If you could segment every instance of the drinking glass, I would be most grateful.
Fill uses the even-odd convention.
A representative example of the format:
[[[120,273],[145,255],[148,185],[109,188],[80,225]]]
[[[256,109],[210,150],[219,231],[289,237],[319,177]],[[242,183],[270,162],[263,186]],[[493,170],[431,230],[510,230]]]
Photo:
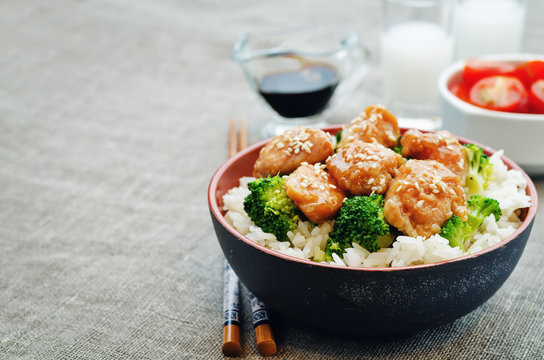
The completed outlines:
[[[488,54],[501,53],[513,53],[520,52],[526,14],[526,0],[456,0],[454,8],[454,16],[453,29],[456,43],[455,48],[455,59],[464,59]]]
[[[451,34],[451,2],[447,0],[385,0],[383,4],[384,23],[381,38],[381,49],[384,79],[385,104],[397,116],[400,126],[432,130],[440,127],[439,114],[438,89],[437,84],[440,73],[452,60],[453,54],[453,38]]]
[[[369,52],[354,33],[343,29],[319,27],[300,28],[268,32],[245,33],[235,42],[232,52],[232,57],[241,67],[250,86],[267,107],[272,110],[274,114],[263,130],[263,137],[275,136],[296,125],[319,127],[326,125],[326,116],[344,98],[352,92],[360,82],[367,70],[369,61]]]

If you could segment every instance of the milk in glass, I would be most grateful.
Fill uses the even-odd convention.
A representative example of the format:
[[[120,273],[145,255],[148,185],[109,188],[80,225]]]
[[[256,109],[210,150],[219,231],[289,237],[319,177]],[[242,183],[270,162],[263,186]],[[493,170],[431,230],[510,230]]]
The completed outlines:
[[[525,1],[511,0],[457,0],[454,10],[454,32],[456,40],[455,58],[460,59],[475,57],[486,54],[520,52],[526,11]]]
[[[393,25],[382,34],[382,56],[386,96],[386,102],[403,102],[426,103],[433,102],[438,99],[437,82],[440,72],[451,62],[453,50],[453,40],[441,26],[430,22],[418,22],[414,21]]]
[[[451,16],[450,1],[446,0],[385,0],[383,3],[384,25],[381,37],[382,65],[384,84],[385,105],[395,114],[401,127],[412,127],[429,130],[433,130],[440,127],[439,112],[439,99],[437,82],[441,72],[453,60],[453,41],[451,33]]]

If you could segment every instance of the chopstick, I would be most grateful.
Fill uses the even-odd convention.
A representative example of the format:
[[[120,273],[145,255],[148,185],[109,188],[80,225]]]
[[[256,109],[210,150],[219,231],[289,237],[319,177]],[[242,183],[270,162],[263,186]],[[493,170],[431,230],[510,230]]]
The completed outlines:
[[[229,158],[233,157],[238,151],[238,143],[236,125],[236,120],[235,118],[231,118],[229,130],[228,152],[228,154]]]
[[[242,118],[240,121],[240,129],[237,133],[236,126],[236,118],[231,118],[229,130],[229,139],[228,148],[229,158],[234,156],[237,152],[242,150],[247,147],[247,125],[246,120]]]
[[[240,340],[239,304],[239,279],[230,266],[225,257],[224,266],[224,291],[223,314],[223,328],[222,351],[225,356],[233,357],[241,355],[242,350]],[[237,138],[236,119],[231,118],[229,130],[228,149],[228,154],[229,158],[234,156],[238,150],[238,144],[241,143]]]
[[[265,356],[276,354],[276,345],[270,324],[270,322],[268,310],[263,302],[254,295],[255,294],[250,293],[250,299],[252,311],[252,317],[254,328],[257,349],[260,355]]]
[[[225,258],[224,293],[224,312],[223,341],[222,350],[224,355],[229,356],[238,356],[241,354],[240,333],[239,310],[239,280]],[[252,316],[256,341],[256,346],[260,355],[265,356],[271,355],[276,353],[276,345],[270,325],[268,310],[263,302],[250,293],[250,298],[252,310]],[[245,119],[240,120],[240,130],[237,135],[236,126],[236,119],[231,118],[229,130],[229,143],[228,147],[229,157],[233,156],[239,151],[247,147],[247,125]]]
[[[224,265],[224,292],[223,315],[223,334],[222,351],[224,355],[230,357],[239,356],[242,352],[240,340],[239,304],[239,281],[237,276],[232,269],[225,258]]]

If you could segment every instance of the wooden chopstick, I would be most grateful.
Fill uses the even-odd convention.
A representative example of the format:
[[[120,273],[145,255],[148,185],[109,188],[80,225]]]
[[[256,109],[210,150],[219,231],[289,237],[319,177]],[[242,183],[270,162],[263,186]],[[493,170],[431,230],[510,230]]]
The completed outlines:
[[[242,350],[240,340],[239,304],[239,281],[237,276],[232,269],[225,258],[224,275],[224,293],[223,316],[223,326],[222,351],[225,356],[233,357],[241,355]],[[237,153],[239,144],[236,128],[236,118],[231,118],[229,130],[228,147],[228,153],[230,159]]]
[[[224,273],[224,288],[223,323],[223,332],[222,351],[225,356],[233,357],[241,354],[242,350],[240,340],[239,304],[239,282],[238,278],[230,266],[227,260],[225,258]]]
[[[251,293],[250,292],[250,297],[252,312],[252,316],[256,341],[256,346],[260,355],[265,356],[276,354],[276,343],[270,325],[270,319],[268,310],[263,302]]]
[[[247,124],[245,118],[242,118],[240,122],[240,126],[238,147],[238,151],[240,151],[244,149],[248,146],[248,141]]]
[[[227,260],[225,260],[225,269],[224,314],[223,341],[222,350],[224,355],[229,356],[238,356],[241,354],[240,333],[240,325],[238,319],[238,304],[239,280],[228,264]],[[263,302],[250,293],[253,320],[257,349],[260,355],[265,356],[276,354],[276,345],[272,331],[269,322],[268,310]],[[229,142],[228,147],[229,157],[233,156],[239,151],[247,147],[247,124],[245,119],[241,120],[238,135],[236,129],[236,118],[231,118],[229,130]]]
[[[233,157],[236,154],[238,150],[238,143],[236,125],[236,120],[235,118],[231,118],[229,130],[228,154],[229,158]]]

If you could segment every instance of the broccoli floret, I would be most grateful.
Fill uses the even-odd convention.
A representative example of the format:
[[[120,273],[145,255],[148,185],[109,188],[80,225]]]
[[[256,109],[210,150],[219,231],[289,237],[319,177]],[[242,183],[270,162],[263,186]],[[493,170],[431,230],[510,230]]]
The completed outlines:
[[[341,140],[342,136],[342,129],[341,129],[337,132],[336,137],[336,141],[338,144]]]
[[[454,216],[450,217],[442,227],[440,235],[442,237],[449,240],[449,245],[452,247],[460,246],[459,247],[464,253],[464,242],[470,237],[473,232],[470,227],[457,216],[453,215]]]
[[[332,253],[342,254],[344,249],[351,246],[353,242],[357,243],[369,251],[373,252],[380,249],[380,238],[389,234],[390,228],[384,217],[383,208],[383,199],[382,195],[375,194],[370,196],[357,196],[347,199],[340,209],[334,223],[333,230],[329,235],[325,256],[327,260],[332,260]]]
[[[483,149],[474,144],[466,144],[467,162],[468,166],[466,180],[466,186],[470,195],[477,194],[481,194],[493,180],[493,174],[492,163],[490,163],[488,156],[483,153]]]
[[[498,221],[503,212],[500,209],[498,201],[494,199],[488,198],[478,195],[472,195],[468,201],[468,214],[467,221],[463,222],[460,218],[454,215],[449,219],[446,222],[442,227],[440,235],[448,240],[451,247],[459,246],[462,251],[465,252],[464,244],[480,226],[486,217],[492,214],[494,215],[496,221]]]
[[[467,202],[468,204],[468,215],[467,224],[475,231],[482,223],[484,219],[490,215],[494,215],[496,221],[498,221],[502,213],[500,206],[498,201],[494,199],[485,197],[478,195],[472,195]]]
[[[299,219],[298,210],[295,204],[287,195],[285,188],[285,180],[281,176],[277,176],[258,179],[247,184],[251,193],[244,199],[244,208],[251,220],[265,232],[274,234],[278,240],[283,241],[288,240],[287,232],[296,229]]]
[[[337,133],[335,139],[336,137],[336,142],[334,150],[334,153],[336,153],[338,148],[338,144],[340,143],[342,136],[342,129],[340,129]]]
[[[400,155],[402,155],[402,150],[401,137],[399,137],[397,142],[397,146],[395,146],[392,150]]]

